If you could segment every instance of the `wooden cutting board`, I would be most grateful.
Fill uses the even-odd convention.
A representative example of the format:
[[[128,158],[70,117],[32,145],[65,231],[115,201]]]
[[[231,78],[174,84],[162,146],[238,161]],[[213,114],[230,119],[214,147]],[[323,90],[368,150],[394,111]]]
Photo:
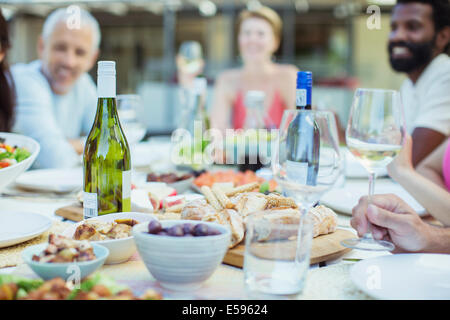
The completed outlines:
[[[341,246],[339,241],[346,239],[355,237],[355,235],[350,231],[342,229],[338,229],[333,233],[317,237],[313,239],[310,257],[310,264],[314,264],[335,259],[351,250],[351,249]],[[244,259],[245,246],[242,244],[228,251],[224,258],[223,263],[225,263],[237,267],[242,268]],[[263,257],[271,249],[266,247],[267,248],[258,251],[257,255]],[[295,247],[292,247],[291,252],[287,252],[288,255],[293,255],[295,251]]]
[[[310,264],[314,264],[335,259],[351,250],[340,245],[340,241],[349,238],[354,238],[355,236],[353,233],[347,230],[337,229],[334,233],[317,237],[313,239],[310,258]],[[64,218],[67,219],[78,222],[83,220],[83,207],[79,204],[74,204],[74,205],[63,207],[55,211],[55,214]],[[224,258],[223,263],[237,267],[242,268],[243,266],[245,246],[242,244],[228,251]],[[260,255],[264,257],[264,252],[261,251]],[[295,252],[295,247],[291,249]]]
[[[81,204],[74,204],[72,205],[60,208],[55,211],[55,215],[60,216],[66,219],[78,222],[83,220],[84,216],[83,215],[83,208]]]

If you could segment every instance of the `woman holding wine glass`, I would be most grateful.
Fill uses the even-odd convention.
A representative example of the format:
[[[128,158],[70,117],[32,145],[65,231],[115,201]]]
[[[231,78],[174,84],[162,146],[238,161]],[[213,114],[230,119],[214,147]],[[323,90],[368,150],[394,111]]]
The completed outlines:
[[[279,128],[284,110],[295,108],[295,83],[297,67],[290,65],[282,65],[274,62],[272,58],[280,43],[282,27],[282,22],[277,13],[268,7],[263,6],[253,10],[246,10],[241,13],[238,20],[238,45],[243,64],[241,68],[229,70],[222,73],[216,80],[213,109],[211,115],[211,127],[223,130],[228,128],[241,129],[246,126],[247,107],[245,101],[245,97],[249,91],[263,91],[265,98],[263,110],[264,126],[268,128]]]

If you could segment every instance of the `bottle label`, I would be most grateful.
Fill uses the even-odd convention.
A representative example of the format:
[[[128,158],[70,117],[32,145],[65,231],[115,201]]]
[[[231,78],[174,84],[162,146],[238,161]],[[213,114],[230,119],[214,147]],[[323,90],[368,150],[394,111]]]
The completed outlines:
[[[92,193],[84,192],[83,195],[83,210],[84,218],[98,217],[98,206],[97,195],[96,193]]]
[[[123,199],[125,199],[130,198],[131,194],[131,170],[127,170],[129,171],[123,171],[122,174],[122,195]]]
[[[286,160],[286,172],[288,179],[294,181],[299,184],[305,185],[307,184],[308,168],[308,163],[304,162],[298,162],[294,161]]]
[[[297,89],[296,92],[296,106],[301,106],[303,107],[307,105],[307,90],[305,89]]]

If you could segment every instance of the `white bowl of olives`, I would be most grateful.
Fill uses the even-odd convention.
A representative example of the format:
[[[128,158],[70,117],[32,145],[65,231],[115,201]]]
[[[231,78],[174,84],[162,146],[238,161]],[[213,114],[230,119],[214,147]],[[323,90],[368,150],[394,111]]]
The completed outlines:
[[[154,220],[147,223],[143,223],[133,227],[133,236],[139,253],[151,275],[164,287],[171,290],[194,290],[200,287],[204,281],[210,277],[222,261],[228,249],[231,237],[231,233],[228,227],[215,223],[191,220],[168,220],[160,221]]]

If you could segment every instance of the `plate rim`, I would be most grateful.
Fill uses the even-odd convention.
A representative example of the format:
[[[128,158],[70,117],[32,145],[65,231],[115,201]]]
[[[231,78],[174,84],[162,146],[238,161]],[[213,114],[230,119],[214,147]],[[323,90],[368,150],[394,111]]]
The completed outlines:
[[[36,212],[22,211],[13,211],[8,213],[13,214],[29,214],[33,215],[38,216],[44,220],[47,220],[47,222],[44,226],[40,228],[35,231],[25,234],[19,237],[12,238],[7,240],[1,240],[0,238],[0,248],[4,248],[19,244],[39,236],[44,233],[50,229],[53,223],[53,222],[50,218],[46,216]]]
[[[352,282],[358,289],[366,294],[371,297],[381,300],[393,300],[398,299],[393,297],[388,297],[381,295],[375,291],[370,291],[360,284],[356,279],[356,273],[358,268],[362,268],[366,264],[376,264],[379,260],[392,259],[399,259],[395,257],[406,256],[412,257],[429,256],[433,255],[436,256],[444,256],[450,260],[450,255],[441,253],[399,253],[397,254],[390,254],[375,257],[361,260],[354,264],[350,269],[349,275]],[[414,298],[408,299],[404,298],[403,300],[414,300],[418,298]],[[426,298],[421,300],[427,300]]]

